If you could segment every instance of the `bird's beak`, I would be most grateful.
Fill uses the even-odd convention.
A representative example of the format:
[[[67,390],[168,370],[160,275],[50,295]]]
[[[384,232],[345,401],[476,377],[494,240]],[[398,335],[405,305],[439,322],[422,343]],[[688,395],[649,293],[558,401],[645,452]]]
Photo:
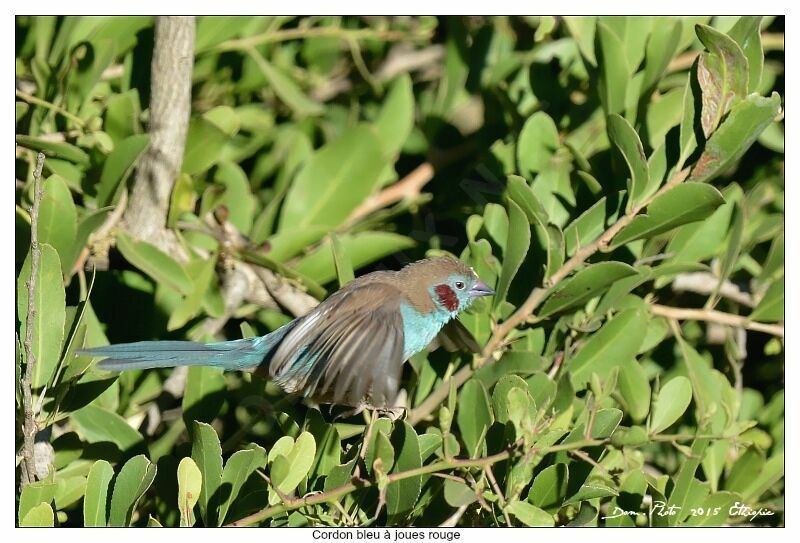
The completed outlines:
[[[479,279],[469,291],[470,295],[474,297],[490,296],[495,294],[494,290],[481,281]]]

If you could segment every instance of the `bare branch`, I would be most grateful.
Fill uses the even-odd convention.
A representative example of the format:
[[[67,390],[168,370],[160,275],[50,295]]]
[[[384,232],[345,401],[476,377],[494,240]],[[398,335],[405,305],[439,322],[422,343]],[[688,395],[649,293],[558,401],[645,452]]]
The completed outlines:
[[[676,308],[657,304],[651,304],[651,310],[653,314],[676,320],[696,320],[714,323],[766,333],[783,338],[784,336],[784,326],[780,325],[773,325],[759,322],[751,321],[746,317],[709,309]]]
[[[169,253],[183,255],[184,251],[175,238],[174,233],[165,228],[171,192],[175,181],[180,173],[191,109],[191,80],[194,56],[195,22],[194,17],[168,17],[162,16],[155,19],[155,43],[152,65],[149,132],[151,137],[150,144],[139,162],[129,205],[124,217],[127,229],[133,236],[154,244]]]
[[[35,315],[35,309],[36,281],[39,271],[41,252],[38,239],[38,227],[39,211],[43,193],[41,178],[45,157],[44,153],[39,153],[33,176],[34,189],[32,206],[30,211],[31,225],[31,275],[27,284],[28,298],[24,345],[25,357],[25,372],[22,382],[24,420],[23,427],[23,461],[22,468],[23,482],[30,483],[34,481],[36,476],[35,455],[35,437],[38,430],[33,409],[32,394],[31,390],[33,371],[37,361],[32,349],[33,339],[33,323]]]

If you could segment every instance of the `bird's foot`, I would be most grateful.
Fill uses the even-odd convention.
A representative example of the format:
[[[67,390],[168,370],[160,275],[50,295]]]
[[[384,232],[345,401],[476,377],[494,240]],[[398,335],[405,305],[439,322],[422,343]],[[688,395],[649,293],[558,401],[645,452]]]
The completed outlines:
[[[386,407],[382,408],[376,408],[376,410],[380,415],[384,415],[388,417],[391,421],[395,422],[399,420],[405,420],[407,416],[408,412],[407,408],[403,407]]]

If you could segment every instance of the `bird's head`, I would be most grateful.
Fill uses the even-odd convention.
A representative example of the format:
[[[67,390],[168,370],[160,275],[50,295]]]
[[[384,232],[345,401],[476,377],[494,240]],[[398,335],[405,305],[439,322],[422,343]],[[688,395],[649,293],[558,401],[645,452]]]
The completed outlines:
[[[416,262],[408,266],[403,270],[407,275],[409,281],[417,282],[417,288],[424,287],[426,294],[430,299],[435,309],[445,311],[454,315],[468,308],[477,298],[494,294],[494,290],[481,281],[473,269],[460,261],[449,257],[437,257]]]

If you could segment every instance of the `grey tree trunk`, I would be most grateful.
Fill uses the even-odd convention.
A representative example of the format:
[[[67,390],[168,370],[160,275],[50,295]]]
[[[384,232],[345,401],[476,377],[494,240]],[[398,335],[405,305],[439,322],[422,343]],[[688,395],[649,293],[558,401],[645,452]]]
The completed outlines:
[[[191,82],[194,54],[195,32],[195,17],[162,17],[155,18],[155,43],[152,64],[149,124],[150,144],[140,160],[129,204],[124,217],[127,230],[137,238],[148,241],[168,252],[179,251],[174,235],[166,229],[166,224],[171,192],[177,177],[180,173],[191,109]]]

